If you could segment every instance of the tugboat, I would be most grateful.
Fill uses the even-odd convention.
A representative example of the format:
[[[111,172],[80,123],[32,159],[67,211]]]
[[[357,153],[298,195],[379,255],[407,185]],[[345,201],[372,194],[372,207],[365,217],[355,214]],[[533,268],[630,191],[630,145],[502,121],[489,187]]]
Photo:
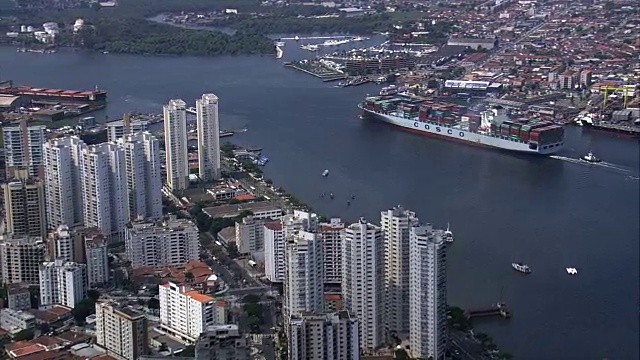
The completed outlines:
[[[453,233],[450,230],[449,224],[448,222],[447,229],[444,234],[444,238],[447,243],[453,243],[454,241]]]
[[[322,176],[325,177],[327,177],[329,173],[329,171],[330,170],[326,169],[322,172]]]
[[[600,159],[595,156],[592,152],[590,152],[586,155],[581,157],[581,160],[591,163],[600,163],[601,161]]]
[[[516,263],[512,263],[512,267],[517,271],[527,274],[531,273],[531,270],[528,265],[518,262]]]

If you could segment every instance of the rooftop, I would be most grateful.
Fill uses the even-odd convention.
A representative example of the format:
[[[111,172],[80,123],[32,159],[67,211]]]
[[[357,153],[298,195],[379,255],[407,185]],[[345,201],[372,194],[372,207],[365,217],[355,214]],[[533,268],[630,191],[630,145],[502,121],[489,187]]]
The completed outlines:
[[[280,208],[275,203],[267,201],[261,201],[257,202],[229,205],[224,205],[213,207],[208,207],[203,210],[212,217],[234,217],[245,211],[259,212],[264,211],[276,210]]]
[[[201,303],[207,303],[215,300],[215,299],[209,296],[201,294],[200,292],[196,290],[192,290],[185,293],[183,294]]]

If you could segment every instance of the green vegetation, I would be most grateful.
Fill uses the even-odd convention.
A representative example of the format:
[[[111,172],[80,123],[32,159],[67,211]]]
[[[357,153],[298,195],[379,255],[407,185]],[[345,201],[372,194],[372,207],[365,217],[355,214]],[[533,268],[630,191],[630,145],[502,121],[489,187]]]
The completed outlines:
[[[383,14],[367,15],[359,17],[348,17],[344,16],[321,18],[309,18],[276,14],[278,15],[256,17],[249,15],[241,15],[218,20],[211,21],[208,25],[219,27],[226,27],[251,32],[259,32],[268,34],[291,33],[335,33],[366,34],[378,31],[388,31],[397,21],[387,14]]]
[[[72,310],[72,314],[75,320],[77,325],[84,325],[86,317],[90,315],[95,313],[95,305],[101,294],[96,290],[89,290],[87,293],[87,298],[79,302]]]
[[[165,0],[151,1],[122,0],[113,8],[101,8],[97,6],[76,9],[37,11],[25,10],[16,14],[16,18],[4,18],[0,20],[0,30],[7,30],[23,23],[40,23],[48,21],[59,22],[62,30],[57,38],[58,46],[75,46],[94,50],[118,53],[178,55],[201,55],[270,54],[274,51],[272,41],[258,32],[249,33],[242,31],[232,35],[211,31],[184,29],[169,25],[146,21],[148,17],[161,13],[189,11],[203,11],[222,10],[229,7],[246,9],[259,7],[259,2],[254,0],[195,0],[179,1]],[[74,34],[71,30],[73,22],[78,18],[85,19],[85,27],[80,33]],[[1,35],[0,41],[11,41]]]
[[[184,358],[195,358],[195,347],[191,345],[186,347],[183,350],[177,354],[179,357]]]
[[[98,17],[90,22],[94,27],[88,27],[76,36],[72,36],[70,45],[79,45],[88,49],[118,53],[148,54],[189,55],[207,55],[266,54],[273,53],[274,49],[271,40],[261,35],[243,32],[238,32],[233,35],[229,35],[218,32],[186,29],[142,20],[124,18],[118,19]]]
[[[222,156],[228,158],[233,158],[234,156],[234,151],[237,147],[237,146],[229,142],[225,142],[220,146],[221,154]]]
[[[14,337],[13,336],[13,341],[31,340],[33,339],[35,335],[33,329],[26,329],[24,330],[19,331],[21,332],[16,333]]]
[[[455,329],[462,332],[468,332],[473,329],[473,326],[470,319],[462,308],[450,306],[448,309],[448,320],[450,325]],[[474,336],[481,344],[484,350],[489,351],[496,351],[498,348],[489,335],[481,332],[475,332]],[[498,359],[505,360],[511,359],[513,355],[503,352],[499,352],[497,355]]]
[[[264,323],[264,314],[262,305],[259,302],[260,298],[256,296],[248,295],[243,298],[243,309],[246,315],[245,322],[245,326],[253,332],[259,331],[259,327]]]
[[[147,303],[147,307],[150,309],[154,309],[155,310],[159,309],[160,304],[158,299],[154,298],[150,298]]]
[[[189,209],[189,212],[196,223],[200,231],[208,231],[215,237],[219,231],[220,231],[224,228],[231,226],[234,226],[236,222],[240,221],[247,216],[252,215],[252,211],[245,211],[241,212],[238,216],[229,218],[211,218],[209,215],[202,211],[202,207],[199,205],[195,205]]]

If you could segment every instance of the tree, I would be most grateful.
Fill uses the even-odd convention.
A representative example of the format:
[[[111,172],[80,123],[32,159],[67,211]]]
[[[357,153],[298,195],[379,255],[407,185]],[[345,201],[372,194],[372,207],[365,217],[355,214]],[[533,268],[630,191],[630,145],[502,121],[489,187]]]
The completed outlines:
[[[88,298],[79,302],[72,310],[72,314],[77,324],[84,325],[86,317],[94,313],[95,313],[95,301],[90,298]]]
[[[259,303],[260,299],[260,296],[253,294],[246,294],[248,295],[244,296],[243,301],[245,304],[250,303]]]
[[[87,291],[87,297],[95,302],[96,301],[98,300],[100,296],[100,292],[97,290],[93,290],[93,289]]]
[[[42,323],[38,325],[37,328],[42,334],[47,333],[51,331],[51,328],[49,324],[47,323]]]
[[[32,340],[33,339],[35,335],[33,330],[31,329],[24,329],[26,330],[22,330],[14,335],[13,340],[14,341]]]
[[[156,298],[150,298],[147,303],[147,307],[150,309],[159,309],[160,305],[159,300]]]
[[[193,273],[189,272],[186,272],[185,275],[185,282],[186,280],[189,284],[190,283],[194,280],[194,276]]]

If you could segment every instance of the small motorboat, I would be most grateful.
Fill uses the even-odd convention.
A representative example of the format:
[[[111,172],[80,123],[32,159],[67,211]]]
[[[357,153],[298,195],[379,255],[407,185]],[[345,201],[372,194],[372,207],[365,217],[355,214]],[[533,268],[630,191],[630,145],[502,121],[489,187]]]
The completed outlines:
[[[567,267],[566,270],[569,275],[577,275],[578,272],[576,268]]]
[[[350,206],[351,205],[351,201],[347,201],[347,206]]]
[[[512,263],[513,270],[514,269],[522,273],[527,274],[531,273],[531,270],[528,265],[518,262],[516,263]]]
[[[595,156],[592,152],[590,152],[586,155],[581,157],[581,160],[591,163],[597,163],[601,162],[601,160]]]
[[[333,193],[329,193],[331,194],[329,195],[331,199],[334,199],[334,194]]]
[[[327,177],[329,173],[329,171],[330,170],[326,169],[322,172],[322,176],[325,177]]]
[[[352,195],[351,198],[351,200],[355,200],[355,195]]]
[[[448,222],[447,229],[444,234],[444,237],[445,241],[449,243],[453,243],[454,241],[453,233],[450,230],[449,224]]]

